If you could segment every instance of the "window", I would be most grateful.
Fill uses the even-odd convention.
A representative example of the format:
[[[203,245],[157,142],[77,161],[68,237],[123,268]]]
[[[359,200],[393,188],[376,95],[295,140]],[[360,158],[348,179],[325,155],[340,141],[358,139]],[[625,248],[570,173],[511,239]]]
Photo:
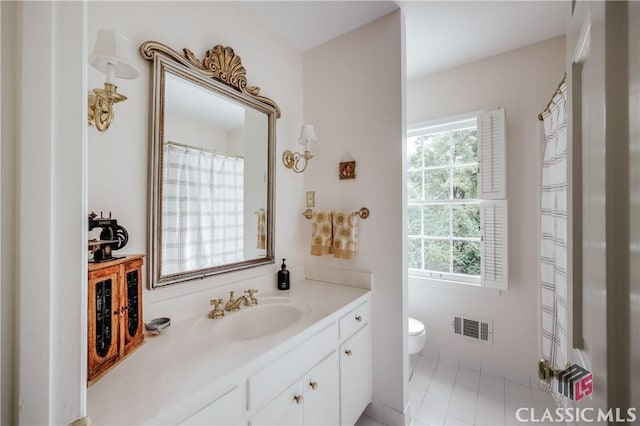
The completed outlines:
[[[415,126],[409,131],[407,139],[407,173],[408,263],[410,275],[448,281],[464,282],[499,289],[507,289],[506,208],[504,126],[504,109],[497,109],[480,114],[430,125]]]
[[[477,127],[475,116],[473,119],[448,123],[442,125],[423,128],[413,131],[408,138],[408,216],[409,232],[408,237],[409,267],[416,275],[480,283],[480,203],[477,197],[478,157],[477,150]]]

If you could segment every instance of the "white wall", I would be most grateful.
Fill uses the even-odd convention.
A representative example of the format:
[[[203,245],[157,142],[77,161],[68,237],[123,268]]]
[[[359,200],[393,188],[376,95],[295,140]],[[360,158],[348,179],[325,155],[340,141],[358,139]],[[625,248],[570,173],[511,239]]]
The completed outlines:
[[[302,121],[302,54],[239,3],[224,2],[89,2],[89,49],[93,48],[99,28],[112,28],[126,35],[136,50],[136,64],[141,74],[137,80],[117,80],[118,90],[128,96],[128,101],[115,105],[116,117],[109,130],[103,134],[89,128],[89,209],[96,211],[112,211],[117,221],[128,229],[130,240],[122,253],[147,253],[147,161],[150,141],[149,123],[151,114],[150,95],[151,63],[144,60],[137,52],[138,46],[145,41],[152,40],[164,43],[179,51],[187,47],[201,60],[207,50],[217,44],[230,45],[241,58],[246,69],[249,84],[261,87],[261,93],[277,102],[282,111],[282,118],[277,120],[276,176],[276,228],[275,257],[287,257],[290,266],[302,265],[304,259],[300,250],[303,219],[300,213],[303,209],[302,178],[284,169],[279,159],[285,147],[297,139],[299,126]],[[269,274],[277,270],[275,264],[150,291],[146,290],[143,295],[145,305],[198,291],[208,291],[219,286],[263,274]],[[90,66],[89,71],[89,87],[101,87],[105,76]],[[208,297],[203,295],[203,304],[207,303]]]
[[[2,106],[2,315],[2,424],[67,424],[84,414],[83,395],[86,378],[83,360],[86,356],[86,184],[86,48],[86,4],[79,2],[18,2],[2,4]]]
[[[319,265],[347,269],[371,271],[374,276],[373,307],[373,401],[395,411],[386,416],[389,421],[404,410],[405,344],[403,310],[403,168],[404,103],[402,86],[404,77],[403,58],[403,22],[400,12],[396,12],[304,53],[304,122],[314,125],[319,142],[312,147],[313,158],[304,174],[305,190],[316,190],[316,208],[354,210],[364,206],[371,210],[371,216],[359,224],[359,254],[351,261],[309,255],[311,226],[308,221],[304,227],[306,262],[311,265]],[[338,180],[338,164],[348,153],[357,161],[357,178],[353,180]],[[292,138],[290,148],[300,150]]]
[[[241,152],[244,157],[244,211],[244,251],[246,259],[264,256],[267,251],[257,248],[258,241],[257,230],[257,211],[262,208],[267,209],[267,199],[266,195],[267,187],[266,178],[267,174],[266,161],[267,152],[266,147],[258,149],[257,144],[268,135],[268,122],[264,114],[254,110],[246,110],[244,128],[228,132],[229,146],[234,146],[237,152]],[[275,162],[280,166],[277,156]]]
[[[174,112],[165,114],[164,142],[174,142],[187,145],[225,152],[229,152],[227,149],[227,131],[216,127],[213,124],[191,118]]]
[[[17,32],[15,23],[17,19],[15,2],[1,2],[0,7],[2,21],[1,50],[1,79],[0,90],[2,103],[1,107],[1,140],[0,150],[1,213],[0,233],[1,241],[0,251],[1,273],[0,280],[1,318],[0,367],[1,387],[0,424],[16,424],[16,420],[14,387],[16,370],[13,363],[16,356],[14,309],[16,299],[15,286],[15,213],[14,209],[16,197],[15,191],[16,173],[15,163],[16,159],[16,131],[15,118],[16,86],[15,82],[17,61],[15,60]]]
[[[505,370],[510,374],[534,374],[539,356],[538,259],[539,248],[538,223],[541,144],[537,116],[545,107],[565,72],[564,68],[565,38],[559,37],[439,73],[409,81],[407,87],[407,116],[409,124],[472,111],[488,107],[499,106],[506,108],[509,217],[509,290],[499,295],[490,291],[461,285],[428,285],[417,279],[409,279],[409,314],[425,323],[427,331],[427,352],[440,351],[447,357],[465,364],[471,358],[488,361],[486,366]],[[494,342],[492,346],[465,340],[453,335],[451,326],[454,312],[491,320],[494,324]]]

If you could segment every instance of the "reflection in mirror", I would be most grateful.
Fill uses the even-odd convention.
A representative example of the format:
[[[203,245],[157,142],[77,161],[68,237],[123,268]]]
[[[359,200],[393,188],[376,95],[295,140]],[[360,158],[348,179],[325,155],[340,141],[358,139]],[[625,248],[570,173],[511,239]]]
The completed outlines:
[[[167,72],[165,79],[165,113],[163,150],[161,275],[174,274],[237,262],[265,255],[266,229],[258,223],[261,218],[256,212],[265,211],[267,190],[266,181],[268,121],[265,114],[242,106]]]
[[[201,64],[185,51],[185,59],[160,43],[148,42],[141,46],[142,55],[154,62],[154,112],[151,160],[152,199],[150,209],[150,243],[152,252],[150,282],[152,288],[214,274],[273,262],[273,160],[275,121],[280,112],[271,100],[258,96],[258,88],[232,84],[219,82],[214,74],[216,70],[207,59],[223,65],[237,57],[230,48],[214,47]],[[229,69],[225,77],[236,75],[244,78],[244,67]]]

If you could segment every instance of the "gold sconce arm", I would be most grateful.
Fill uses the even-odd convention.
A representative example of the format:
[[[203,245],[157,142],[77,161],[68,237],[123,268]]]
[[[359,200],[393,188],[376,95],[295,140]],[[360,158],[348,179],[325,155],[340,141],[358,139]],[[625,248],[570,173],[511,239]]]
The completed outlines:
[[[109,83],[105,83],[105,89],[93,89],[93,91],[88,93],[88,125],[95,125],[96,129],[102,132],[106,131],[109,127],[114,117],[113,104],[124,101],[128,98],[121,94],[117,93],[117,86]]]
[[[307,149],[302,155],[298,152],[293,152],[289,150],[285,150],[283,154],[282,160],[286,168],[291,169],[297,173],[301,173],[306,169],[308,162],[313,156]],[[301,167],[300,163],[303,159],[304,161]]]

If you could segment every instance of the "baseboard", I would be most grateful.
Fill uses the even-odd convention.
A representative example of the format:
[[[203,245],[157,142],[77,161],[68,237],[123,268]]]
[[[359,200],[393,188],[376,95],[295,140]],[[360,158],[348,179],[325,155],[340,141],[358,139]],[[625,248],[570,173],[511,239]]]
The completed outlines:
[[[372,401],[366,408],[364,412],[364,414],[373,419],[377,421],[382,423],[383,421],[383,405],[379,403],[375,402]]]
[[[410,419],[408,415],[397,410],[374,401],[369,404],[363,413],[373,419],[386,425],[392,426],[396,426],[409,424]]]

